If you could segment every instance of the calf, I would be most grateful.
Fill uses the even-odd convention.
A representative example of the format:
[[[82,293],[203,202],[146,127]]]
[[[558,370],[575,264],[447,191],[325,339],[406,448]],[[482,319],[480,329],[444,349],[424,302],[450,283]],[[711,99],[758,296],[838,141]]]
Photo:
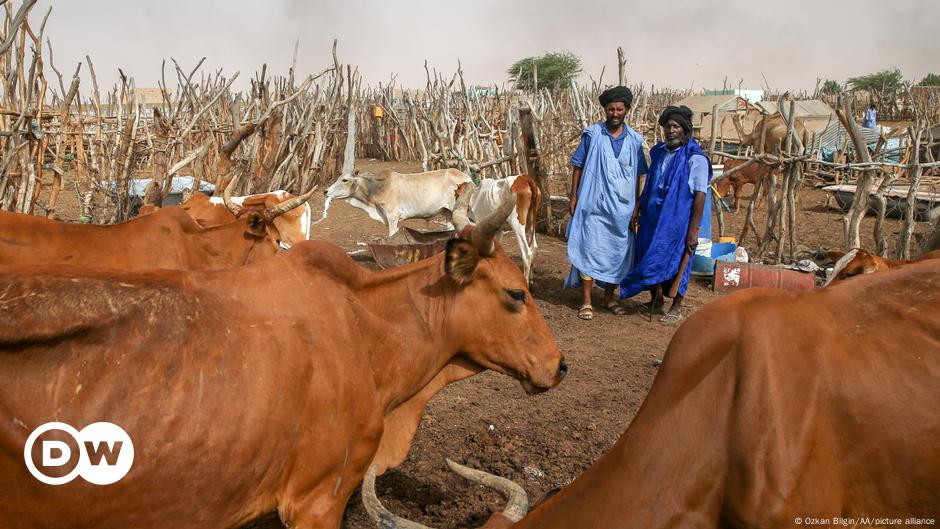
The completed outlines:
[[[754,192],[750,200],[757,200],[759,205],[758,187],[762,190],[762,196],[766,197],[769,189],[769,176],[777,170],[773,167],[759,162],[755,162],[725,178],[720,179],[715,185],[720,197],[726,196],[729,190],[733,190],[734,202],[734,211],[739,210],[739,203],[745,183],[754,186]],[[730,159],[724,163],[724,171],[728,171],[743,164],[743,160]]]
[[[491,214],[498,206],[507,189],[512,193],[515,203],[514,209],[507,220],[517,240],[526,280],[531,282],[531,270],[538,248],[535,235],[536,218],[541,199],[541,192],[533,178],[527,175],[517,175],[499,179],[484,179],[479,187],[473,191],[470,207],[470,213],[473,218],[483,218]]]

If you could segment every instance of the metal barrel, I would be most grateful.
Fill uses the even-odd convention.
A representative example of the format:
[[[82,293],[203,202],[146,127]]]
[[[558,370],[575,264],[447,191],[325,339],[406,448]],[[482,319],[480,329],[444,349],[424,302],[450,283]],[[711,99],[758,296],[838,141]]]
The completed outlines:
[[[713,288],[715,292],[725,292],[752,287],[771,287],[797,291],[812,290],[816,288],[816,280],[814,274],[772,266],[747,263],[734,263],[722,261],[717,261],[714,277]]]

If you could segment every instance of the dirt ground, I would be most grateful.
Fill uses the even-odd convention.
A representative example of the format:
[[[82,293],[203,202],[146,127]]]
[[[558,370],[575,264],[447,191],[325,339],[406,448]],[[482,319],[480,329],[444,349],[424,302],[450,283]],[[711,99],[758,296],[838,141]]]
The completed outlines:
[[[576,316],[579,293],[560,289],[568,270],[563,239],[541,236],[534,271],[533,294],[569,363],[569,375],[560,386],[539,396],[527,396],[517,382],[503,375],[485,373],[445,388],[430,401],[407,462],[377,479],[378,495],[392,512],[439,529],[478,527],[503,504],[502,498],[451,473],[444,464],[445,457],[522,483],[533,502],[549,490],[569,483],[617,440],[631,421],[652,384],[660,359],[677,327],[649,321],[634,312],[620,317],[603,310],[596,310],[594,321],[581,321]],[[327,219],[313,229],[314,238],[338,243],[365,266],[376,266],[369,261],[366,243],[386,235],[386,227],[368,218],[367,214],[340,201],[333,203]],[[840,249],[842,240],[841,213],[827,208],[825,192],[808,190],[801,194],[799,234],[807,252],[821,248]],[[685,305],[689,314],[717,297],[706,280],[697,279],[690,286]],[[344,529],[374,528],[356,492],[346,508]],[[725,214],[727,235],[739,236],[748,200],[742,200],[742,211],[733,215]],[[358,168],[373,170],[393,168],[403,172],[419,171],[416,165],[361,162]],[[892,246],[902,227],[898,221],[888,220],[885,228]],[[863,222],[863,246],[872,247],[872,218]],[[504,237],[504,246],[513,256],[518,253],[510,232]],[[278,521],[268,520],[251,525],[252,529],[281,527]],[[323,195],[311,201],[317,219],[322,212]],[[414,227],[425,227],[425,221],[408,221]],[[595,293],[595,310],[600,306],[600,290]],[[764,219],[762,207],[756,221],[759,227]],[[752,236],[746,248],[751,252],[754,240]],[[918,226],[918,233],[926,232],[927,226]]]

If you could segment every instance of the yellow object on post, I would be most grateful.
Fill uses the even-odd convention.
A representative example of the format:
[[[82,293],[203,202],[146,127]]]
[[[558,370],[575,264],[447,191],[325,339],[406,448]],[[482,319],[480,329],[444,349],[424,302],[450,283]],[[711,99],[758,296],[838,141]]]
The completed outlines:
[[[381,105],[376,105],[373,110],[373,117],[376,118],[384,118],[384,109]]]
[[[719,237],[719,243],[735,243],[736,241],[735,237],[728,237],[722,236],[724,237]]]

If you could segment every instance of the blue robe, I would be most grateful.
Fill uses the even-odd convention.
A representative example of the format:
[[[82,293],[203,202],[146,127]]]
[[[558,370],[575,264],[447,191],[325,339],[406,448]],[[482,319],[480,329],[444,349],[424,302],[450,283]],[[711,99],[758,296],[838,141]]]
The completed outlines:
[[[578,271],[602,282],[617,285],[632,267],[634,235],[628,227],[635,207],[636,180],[638,169],[645,173],[646,163],[642,153],[642,135],[624,125],[624,143],[619,156],[615,156],[610,142],[603,132],[604,124],[598,123],[588,127],[585,132],[590,136],[590,145],[584,163],[578,191],[576,209],[568,224],[567,235],[567,257],[572,266],[571,272],[565,282],[565,288],[576,287],[582,283]]]
[[[666,170],[662,170],[661,160],[666,154],[665,143],[659,143],[651,151],[651,169],[640,202],[641,211],[636,243],[636,265],[621,283],[621,298],[631,297],[658,284],[673,280],[679,272],[679,268],[685,249],[694,195],[689,186],[689,160],[693,155],[707,157],[695,139],[690,139],[688,143],[678,149]],[[678,294],[683,297],[687,290],[691,266],[690,258],[678,287]],[[710,181],[712,176],[710,160],[708,163]]]

